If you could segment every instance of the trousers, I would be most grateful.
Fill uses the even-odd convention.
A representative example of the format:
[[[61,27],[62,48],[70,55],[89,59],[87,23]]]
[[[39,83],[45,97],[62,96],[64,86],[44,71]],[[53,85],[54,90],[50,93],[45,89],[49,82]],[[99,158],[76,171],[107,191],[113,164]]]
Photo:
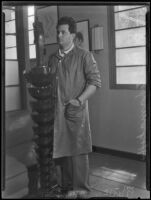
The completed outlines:
[[[89,178],[89,163],[88,154],[82,154],[80,155],[67,157],[63,157],[55,159],[55,163],[57,167],[59,167],[57,171],[59,171],[58,175],[60,176],[60,183],[63,188],[67,190],[83,190],[90,191]]]

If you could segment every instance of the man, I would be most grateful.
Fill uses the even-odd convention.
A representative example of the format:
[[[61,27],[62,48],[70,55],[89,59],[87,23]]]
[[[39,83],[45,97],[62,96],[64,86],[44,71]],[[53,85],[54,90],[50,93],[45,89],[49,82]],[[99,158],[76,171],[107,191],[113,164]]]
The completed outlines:
[[[91,53],[75,45],[73,41],[76,33],[76,24],[72,17],[63,17],[59,19],[57,26],[57,39],[59,44],[59,48],[57,52],[49,58],[48,66],[50,67],[50,71],[52,74],[52,80],[54,91],[54,96],[56,96],[56,99],[54,103],[55,111],[54,115],[55,117],[54,123],[53,150],[53,157],[56,163],[56,165],[60,165],[61,169],[62,182],[62,186],[65,191],[67,191],[67,197],[71,198],[84,193],[88,192],[90,190],[89,183],[89,168],[88,153],[92,151],[91,133],[90,131],[88,107],[88,103],[87,101],[91,95],[93,95],[97,87],[101,87],[100,74],[96,64],[92,58]]]

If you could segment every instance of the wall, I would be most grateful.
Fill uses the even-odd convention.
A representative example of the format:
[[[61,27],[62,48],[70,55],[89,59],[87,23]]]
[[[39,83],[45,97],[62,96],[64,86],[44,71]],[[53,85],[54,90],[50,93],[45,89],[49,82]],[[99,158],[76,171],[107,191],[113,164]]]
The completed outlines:
[[[14,195],[18,197],[22,197],[24,195],[28,193],[28,178],[27,167],[31,165],[36,163],[36,160],[33,153],[32,154],[33,145],[32,143],[33,133],[32,129],[33,123],[31,119],[29,111],[25,110],[23,111],[19,111],[7,112],[5,115],[5,140],[6,138],[5,149],[5,189],[2,194],[3,198],[11,198],[13,194]]]
[[[93,54],[97,62],[101,73],[102,81],[102,88],[89,100],[90,114],[91,125],[92,133],[93,145],[106,148],[128,152],[133,153],[138,153],[140,146],[140,141],[136,138],[142,133],[141,124],[141,108],[142,110],[141,101],[145,94],[141,95],[142,91],[136,90],[129,90],[109,89],[109,54],[108,31],[107,6],[59,6],[59,17],[66,15],[67,16],[72,16],[76,21],[88,19],[90,23],[90,27],[96,24],[104,27],[104,50],[97,54]]]

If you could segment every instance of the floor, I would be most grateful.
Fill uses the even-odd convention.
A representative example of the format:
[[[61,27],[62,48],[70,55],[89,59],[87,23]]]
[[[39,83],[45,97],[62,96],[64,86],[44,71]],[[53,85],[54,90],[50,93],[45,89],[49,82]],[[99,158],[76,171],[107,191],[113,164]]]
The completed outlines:
[[[91,168],[90,177],[90,182],[92,186],[92,191],[90,195],[90,197],[117,197],[138,198],[148,198],[148,200],[150,196],[150,192],[146,190],[146,164],[147,163],[134,160],[118,157],[109,155],[105,155],[98,153],[91,153],[89,159],[90,157],[90,170]]]
[[[116,197],[137,198],[145,198],[149,199],[150,195],[150,192],[146,190],[146,164],[147,163],[134,160],[109,155],[105,154],[95,153],[91,153],[89,157],[90,163],[90,182],[92,191],[84,198],[90,198],[97,197],[101,198],[110,197]],[[23,188],[23,189],[12,195],[7,198],[12,199],[20,198],[27,194],[28,190],[27,188]]]

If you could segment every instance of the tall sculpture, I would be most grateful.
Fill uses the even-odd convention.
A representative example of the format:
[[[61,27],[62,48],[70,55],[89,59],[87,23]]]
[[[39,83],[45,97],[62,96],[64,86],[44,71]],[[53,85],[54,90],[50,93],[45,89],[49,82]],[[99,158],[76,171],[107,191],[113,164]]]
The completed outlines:
[[[42,23],[38,21],[37,16],[34,25],[33,23],[34,29],[34,33],[36,49],[36,66],[29,70],[28,73],[26,70],[24,73],[25,78],[28,83],[28,91],[34,99],[30,103],[32,110],[31,117],[34,123],[33,129],[34,135],[35,149],[37,157],[37,161],[39,169],[40,195],[44,196],[48,195],[52,188],[56,187],[56,180],[54,163],[52,158],[53,142],[53,135],[54,113],[54,108],[55,96],[51,96],[53,95],[51,83],[52,79],[49,70],[48,66],[45,66],[44,59],[44,33]]]

